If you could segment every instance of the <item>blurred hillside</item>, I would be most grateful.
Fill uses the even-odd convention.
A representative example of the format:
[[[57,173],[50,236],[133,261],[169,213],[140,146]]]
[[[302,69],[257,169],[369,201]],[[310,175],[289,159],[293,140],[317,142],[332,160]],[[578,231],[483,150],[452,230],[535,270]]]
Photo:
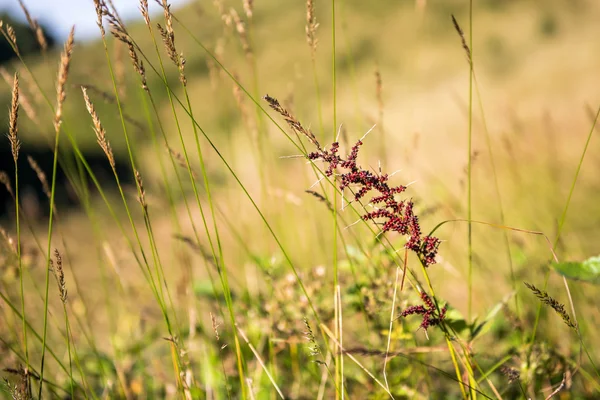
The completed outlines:
[[[468,64],[449,16],[453,14],[465,30],[468,24],[466,3],[461,1],[405,2],[394,5],[354,0],[339,2],[337,46],[338,119],[353,138],[361,135],[379,119],[375,71],[379,71],[382,79],[383,124],[373,140],[386,146],[370,145],[374,160],[380,160],[392,170],[401,169],[412,179],[428,185],[436,180],[460,182],[463,170],[468,92]],[[600,14],[600,5],[593,1],[547,1],[542,8],[536,2],[488,0],[475,5],[473,48],[476,74],[489,132],[501,146],[507,136],[519,139],[510,143],[512,151],[519,150],[520,157],[535,163],[543,146],[555,146],[566,160],[581,150],[574,138],[584,134],[590,122],[586,106],[594,107],[600,100],[598,92],[600,60],[596,40],[600,33],[600,26],[594,22]],[[277,96],[293,109],[297,116],[321,135],[331,135],[316,128],[319,122],[310,54],[305,38],[305,5],[301,2],[258,1],[252,24],[248,26],[255,68],[248,60],[230,14],[230,6],[243,16],[242,5],[236,2],[205,4],[194,3],[173,12],[183,24],[176,35],[177,46],[187,59],[186,70],[194,112],[204,128],[226,154],[236,158],[248,144],[249,137],[243,118],[256,119],[253,105],[246,97],[240,105],[234,94],[232,82],[198,46],[196,40],[209,49],[257,98],[267,93]],[[78,87],[88,86],[118,158],[122,156],[124,142],[102,44],[98,41],[77,44],[70,76],[66,108],[69,124],[80,147],[87,152],[99,152]],[[108,51],[122,98],[124,111],[141,162],[154,174],[150,143],[137,77],[130,65],[126,48],[110,38]],[[330,10],[325,3],[317,3],[318,37],[316,68],[326,131],[331,131],[331,65]],[[56,53],[45,60],[41,57],[27,59],[45,94],[53,102]],[[25,147],[45,147],[52,136],[52,124],[36,125],[22,118],[21,135]],[[154,68],[158,65],[152,42],[142,22],[129,21],[129,30]],[[159,111],[168,116],[170,107],[159,76],[148,67],[149,85],[158,88],[152,93]],[[291,151],[283,136],[268,131],[261,118],[261,136],[267,137],[279,156]],[[20,69],[25,84],[23,89],[37,106],[45,102],[21,67],[13,62],[7,69]],[[482,118],[478,106],[475,115],[475,152],[485,151]],[[169,83],[177,83],[177,69],[166,64]],[[0,100],[6,110],[10,90],[5,83]],[[172,137],[176,126],[170,119],[163,128]],[[442,188],[460,197],[460,184]],[[191,126],[183,126],[186,137],[191,140]],[[394,156],[386,155],[382,148],[394,149]],[[66,139],[62,149],[70,147]]]

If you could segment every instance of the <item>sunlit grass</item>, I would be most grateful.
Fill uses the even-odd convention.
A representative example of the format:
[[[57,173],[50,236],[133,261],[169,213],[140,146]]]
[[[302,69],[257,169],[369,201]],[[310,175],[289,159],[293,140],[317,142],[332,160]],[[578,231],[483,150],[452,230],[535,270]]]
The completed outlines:
[[[592,284],[565,280],[549,267],[549,259],[583,259],[595,254],[597,145],[594,141],[598,102],[596,73],[600,58],[587,55],[598,28],[591,24],[600,9],[585,2],[571,8],[554,2],[542,13],[530,2],[506,5],[471,2],[417,3],[392,7],[342,0],[323,3],[223,2],[174,10],[151,3],[142,23],[122,22],[108,3],[96,2],[105,29],[102,41],[75,44],[64,95],[55,105],[57,56],[23,58],[6,69],[19,71],[21,96],[33,99],[38,121],[20,113],[18,137],[22,159],[32,145],[49,146],[54,167],[46,172],[50,181],[49,205],[36,215],[26,188],[40,182],[23,182],[23,165],[15,156],[13,181],[2,178],[14,191],[1,240],[6,273],[0,276],[2,315],[0,351],[10,393],[36,397],[99,398],[440,398],[542,398],[569,390],[582,398],[595,398],[599,390],[595,322],[599,317]],[[381,211],[398,205],[355,195],[362,188],[404,202],[390,215]],[[52,199],[66,184],[81,207],[70,209]],[[104,168],[90,161],[93,152],[102,154]],[[457,37],[450,13],[466,32]],[[55,178],[64,169],[65,181]]]

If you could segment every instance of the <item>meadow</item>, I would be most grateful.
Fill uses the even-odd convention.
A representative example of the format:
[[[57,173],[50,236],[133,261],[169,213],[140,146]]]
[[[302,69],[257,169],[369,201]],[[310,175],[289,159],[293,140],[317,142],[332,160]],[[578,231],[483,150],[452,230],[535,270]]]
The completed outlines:
[[[595,1],[422,0],[398,2],[346,0],[192,2],[181,8],[170,8],[166,0],[139,0],[140,17],[124,21],[109,0],[93,0],[99,38],[80,43],[76,27],[57,49],[46,47],[36,17],[21,3],[39,47],[38,54],[22,56],[19,37],[7,21],[0,25],[1,34],[16,56],[1,67],[0,104],[4,104],[1,185],[6,204],[0,204],[0,364],[5,398],[122,399],[331,399],[595,399],[600,397],[599,306],[600,262],[598,246],[600,146],[598,142],[600,5]]]

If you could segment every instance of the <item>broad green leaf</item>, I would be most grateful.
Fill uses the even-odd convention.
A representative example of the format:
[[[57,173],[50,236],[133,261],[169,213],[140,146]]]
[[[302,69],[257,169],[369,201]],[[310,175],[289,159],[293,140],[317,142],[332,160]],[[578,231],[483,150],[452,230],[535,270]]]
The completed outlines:
[[[581,262],[565,262],[553,263],[552,266],[557,272],[569,279],[578,280],[600,285],[600,256],[596,256]]]
[[[449,326],[458,334],[460,334],[465,331],[469,329],[469,327],[462,314],[458,310],[454,308],[447,304],[447,310],[445,319],[445,323]]]
[[[478,323],[475,320],[472,327],[471,339],[475,339],[478,336],[483,336],[492,328],[490,323],[502,309],[510,300],[513,296],[515,292],[511,292],[510,294],[504,297],[502,301],[496,304],[487,314],[482,322]]]

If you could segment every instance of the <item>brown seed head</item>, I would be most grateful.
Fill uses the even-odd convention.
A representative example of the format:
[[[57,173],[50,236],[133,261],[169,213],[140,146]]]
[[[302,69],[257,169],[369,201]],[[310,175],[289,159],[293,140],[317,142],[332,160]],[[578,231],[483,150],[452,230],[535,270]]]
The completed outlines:
[[[268,102],[270,107],[282,116],[283,116],[286,121],[291,128],[296,132],[303,135],[320,151],[321,149],[320,145],[317,140],[314,134],[309,130],[303,127],[301,123],[292,115],[284,108],[282,107],[277,99],[270,97],[268,94],[263,97],[264,100]]]
[[[30,119],[36,123],[38,122],[37,118],[37,114],[31,104],[28,98],[24,93],[23,90],[19,90],[19,103],[23,108],[26,114]],[[0,73],[5,81],[9,86],[14,86],[14,79],[3,66],[0,66]]]
[[[64,46],[64,50],[61,54],[57,83],[57,104],[54,122],[55,132],[58,133],[62,122],[62,109],[66,97],[65,86],[67,81],[73,48],[74,42],[74,25],[71,29],[69,36]]]
[[[22,0],[18,0],[21,7],[25,15],[31,29],[36,35],[36,39],[42,50],[44,53],[47,49],[48,45],[44,34],[42,29],[37,20],[32,18],[28,10],[24,4]]]
[[[243,50],[247,58],[251,58],[253,54],[248,37],[246,29],[245,24],[241,19],[235,9],[231,8],[230,13],[237,32],[240,38]]]
[[[102,19],[106,9],[106,6],[102,0],[92,0],[94,1],[94,5],[97,18],[96,22],[100,30],[101,34],[101,35],[104,39],[105,36],[105,30],[102,21]]]
[[[19,102],[19,85],[18,76],[15,72],[12,93],[12,98],[10,111],[9,116],[9,131],[8,135],[11,146],[12,153],[15,164],[18,158],[18,155],[21,144],[17,136],[18,126],[17,122],[18,118]]]
[[[0,31],[9,43],[13,49],[16,55],[20,55],[19,50],[17,45],[16,36],[15,32],[12,26],[7,23],[6,26],[6,30],[3,29],[4,25],[4,21],[0,20]]]
[[[307,41],[313,57],[315,56],[318,40],[316,37],[316,32],[319,25],[316,20],[314,9],[314,0],[307,0],[306,6],[307,8],[307,20],[305,29],[306,33]]]
[[[54,254],[56,260],[56,264],[54,269],[54,264],[51,259],[51,267],[56,279],[59,288],[60,296],[61,301],[65,304],[67,300],[68,295],[66,287],[64,272],[62,260],[62,256],[56,248]]]
[[[563,320],[566,325],[571,328],[577,330],[576,326],[571,319],[569,315],[565,309],[564,305],[553,298],[546,292],[539,289],[533,285],[526,282],[524,282],[525,286],[543,303],[551,307]]]
[[[13,189],[12,190],[11,180],[8,174],[4,171],[0,171],[0,183],[4,185],[6,189],[14,200],[15,196]]]
[[[0,228],[0,236],[2,236],[4,240],[12,251],[17,255],[18,251],[16,243],[12,237],[1,227]]]
[[[220,341],[220,336],[218,330],[219,324],[218,324],[216,319],[212,312],[208,313],[210,314],[212,325],[213,330],[215,334],[215,337],[217,341]]]
[[[180,167],[187,170],[188,168],[188,164],[182,154],[174,150],[167,145],[166,147],[168,151],[172,158],[174,158],[177,163],[178,163]],[[197,179],[197,175],[195,171],[190,167],[191,174],[193,179]]]
[[[81,87],[84,99],[88,112],[92,118],[95,133],[97,138],[97,142],[105,153],[113,170],[115,169],[115,162],[113,154],[112,149],[109,142],[106,137],[106,133],[102,125],[98,115],[87,93],[87,89],[85,87]]]
[[[461,42],[462,46],[465,51],[468,62],[471,63],[472,61],[471,55],[471,51],[466,41],[465,36],[463,31],[459,25],[454,15],[451,15],[452,21],[455,29],[459,35]]]
[[[248,20],[252,19],[253,15],[254,1],[252,0],[243,0],[243,7]]]
[[[145,196],[145,191],[142,178],[140,173],[136,168],[135,173],[135,177],[136,183],[138,187],[138,200],[141,205],[143,209],[145,214],[147,213],[147,208],[148,208]]]
[[[28,154],[27,159],[29,164],[31,168],[35,171],[37,176],[40,181],[43,190],[45,195],[50,199],[51,197],[51,193],[49,185],[47,180],[46,175],[35,160],[30,156]]]
[[[150,19],[149,14],[148,1],[146,0],[140,0],[140,11],[142,15],[147,26],[150,27]]]

